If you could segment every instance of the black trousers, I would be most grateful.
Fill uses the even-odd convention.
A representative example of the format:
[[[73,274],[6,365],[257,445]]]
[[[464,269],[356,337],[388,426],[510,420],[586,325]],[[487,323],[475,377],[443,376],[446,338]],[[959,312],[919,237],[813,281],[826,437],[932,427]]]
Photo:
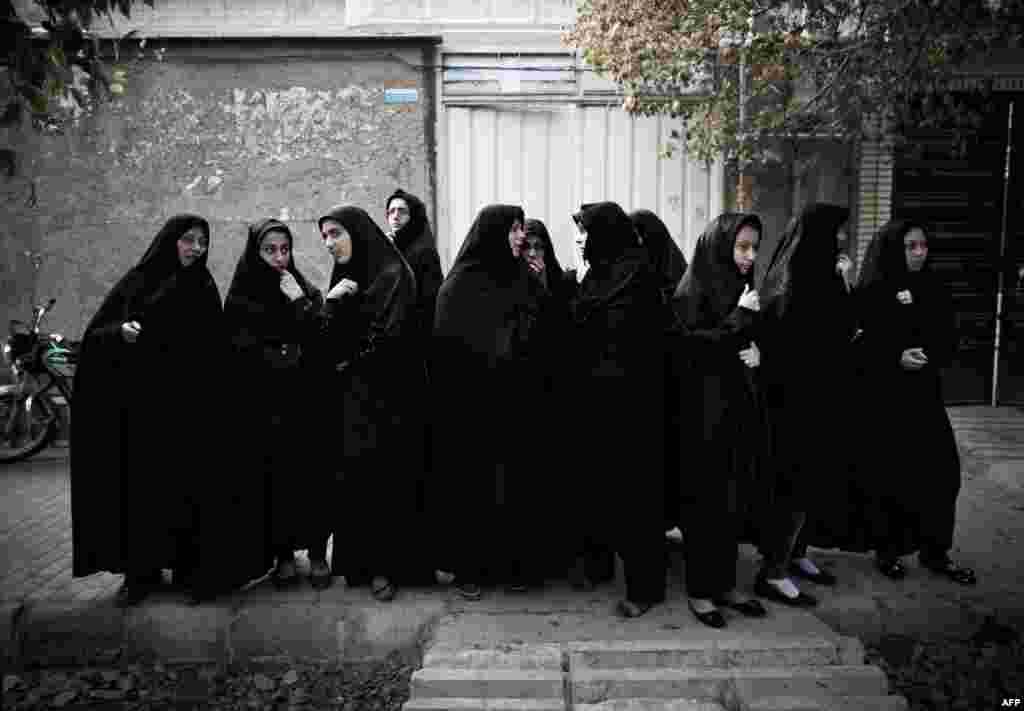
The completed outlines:
[[[712,477],[701,484],[701,499],[688,506],[684,523],[685,581],[688,595],[693,598],[712,599],[730,591],[736,586],[736,570],[738,558],[739,512],[736,480],[729,477]]]

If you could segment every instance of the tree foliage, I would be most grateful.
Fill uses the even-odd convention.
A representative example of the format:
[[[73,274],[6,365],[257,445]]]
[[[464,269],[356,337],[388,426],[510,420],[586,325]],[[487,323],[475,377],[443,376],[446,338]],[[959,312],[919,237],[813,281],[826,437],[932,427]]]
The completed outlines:
[[[1024,21],[1024,0],[668,0],[581,0],[575,25],[562,39],[582,51],[584,59],[600,73],[620,84],[626,93],[622,108],[639,115],[665,114],[681,119],[685,130],[672,134],[703,160],[725,159],[740,166],[771,159],[777,140],[821,136],[853,141],[880,126],[898,142],[914,127],[953,128],[954,143],[963,148],[966,136],[979,125],[986,102],[953,90],[957,73],[984,60],[992,50],[1020,46]],[[984,99],[991,91],[990,80],[972,90]]]
[[[125,91],[128,68],[119,62],[117,43],[113,42],[114,64],[108,61],[100,40],[91,30],[95,21],[107,20],[113,25],[114,12],[129,17],[134,0],[25,0],[17,4],[12,0],[0,0],[0,43],[3,65],[0,75],[0,126],[19,125],[27,114],[37,128],[60,130],[66,123],[93,109],[100,102]],[[0,160],[10,176],[15,172],[16,156],[12,149],[0,151]],[[154,0],[141,0],[152,7]],[[39,18],[38,25],[29,14]]]

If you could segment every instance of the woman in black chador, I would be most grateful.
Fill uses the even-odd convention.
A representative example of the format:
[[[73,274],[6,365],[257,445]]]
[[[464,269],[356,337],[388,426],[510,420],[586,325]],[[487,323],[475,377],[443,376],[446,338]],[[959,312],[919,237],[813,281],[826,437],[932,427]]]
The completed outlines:
[[[799,590],[789,576],[816,577],[822,572],[806,557],[794,563],[792,553],[809,511],[813,512],[819,501],[832,495],[831,487],[837,477],[845,477],[845,446],[835,427],[843,420],[845,373],[854,326],[851,298],[837,267],[841,234],[850,214],[847,207],[813,202],[791,220],[776,249],[758,291],[761,304],[762,320],[760,345],[763,354],[761,374],[767,421],[772,433],[771,502],[766,504],[766,528],[759,546],[765,559],[757,580],[756,594],[788,605],[813,606],[817,599]]]
[[[687,262],[681,250],[672,238],[667,226],[654,212],[646,209],[639,209],[630,213],[630,217],[649,255],[653,270],[661,277],[662,289],[667,301],[671,301],[682,278],[687,269]]]
[[[675,292],[674,307],[682,333],[675,350],[686,359],[689,369],[679,385],[682,393],[680,425],[690,436],[675,443],[681,450],[679,518],[683,523],[686,560],[686,583],[690,609],[700,621],[712,627],[723,628],[727,622],[716,606],[728,606],[754,618],[767,614],[759,602],[736,590],[737,544],[741,537],[745,505],[752,498],[757,465],[763,453],[763,423],[755,374],[760,362],[760,351],[754,338],[759,307],[757,293],[752,290],[754,262],[762,228],[757,216],[726,212],[711,223],[697,241],[692,262]]]
[[[957,446],[941,395],[940,369],[949,363],[955,347],[953,316],[948,289],[931,269],[928,257],[929,235],[923,226],[908,221],[893,221],[884,226],[869,246],[856,292],[863,330],[864,367],[872,416],[877,425],[875,459],[862,461],[865,483],[870,488],[877,567],[890,578],[902,578],[906,572],[898,557],[916,550],[922,566],[964,585],[977,582],[973,571],[955,564],[949,557],[953,542],[957,497],[962,479]]]
[[[80,364],[74,381],[76,418],[71,447],[71,494],[74,576],[85,576],[99,571],[124,572],[127,578],[116,599],[120,605],[136,604],[160,581],[163,568],[170,568],[187,583],[197,564],[198,505],[213,481],[205,453],[195,447],[190,434],[207,429],[200,404],[215,390],[223,360],[224,335],[220,295],[208,268],[209,224],[196,215],[177,215],[164,225],[138,264],[115,285],[84,332]]]
[[[418,197],[399,189],[389,196],[386,203],[387,220],[391,238],[411,268],[416,280],[416,318],[424,341],[429,342],[432,331],[438,290],[443,280],[443,274],[434,236],[428,220],[426,206]]]
[[[667,227],[655,213],[645,208],[630,212],[630,217],[649,256],[653,270],[660,277],[662,290],[666,303],[671,303],[677,288],[687,268],[685,257],[673,239]],[[672,529],[668,534],[671,541],[680,534],[679,528],[682,524],[677,504],[680,495],[678,474],[680,469],[679,453],[674,438],[667,438],[664,461],[666,490],[665,496],[666,508],[666,526]],[[669,391],[677,391],[679,380],[686,377],[688,362],[683,358],[677,358],[670,350],[666,352],[666,376],[671,384]],[[680,413],[678,409],[685,396],[667,398],[665,404],[666,432],[682,431],[679,425]]]
[[[332,516],[335,542],[332,564],[335,574],[344,574],[349,586],[370,582],[374,598],[388,602],[416,566],[427,572],[428,564],[409,544],[419,537],[418,498],[423,470],[422,394],[425,383],[422,345],[417,320],[415,279],[409,265],[368,214],[358,207],[336,207],[318,221],[321,236],[335,260],[325,307],[323,335],[316,358],[326,366],[325,373],[331,384],[326,399],[330,411],[324,418],[333,432],[324,432],[329,449],[323,468],[336,471],[339,508]]]
[[[542,543],[534,539],[540,529],[534,521],[532,504],[544,491],[542,468],[535,467],[530,449],[518,439],[522,423],[536,400],[540,383],[535,338],[540,308],[540,287],[520,257],[524,238],[524,215],[520,206],[492,205],[480,210],[438,295],[431,374],[438,391],[446,394],[437,417],[446,426],[435,431],[435,473],[430,490],[434,518],[447,528],[440,549],[448,562],[439,567],[455,574],[459,593],[468,599],[480,598],[480,585],[503,577],[516,590],[523,590],[535,573],[529,565]]]
[[[250,226],[245,249],[237,265],[225,303],[225,316],[233,350],[232,373],[238,396],[236,400],[239,450],[244,458],[243,467],[248,473],[245,493],[250,543],[266,563],[277,558],[273,580],[280,588],[299,582],[294,556],[296,549],[311,548],[311,573],[314,584],[320,584],[331,575],[325,560],[310,547],[327,536],[323,507],[318,504],[318,488],[325,474],[314,467],[308,445],[302,444],[311,423],[317,422],[322,415],[308,395],[315,384],[308,354],[321,325],[318,317],[323,301],[320,291],[308,283],[294,263],[292,233],[280,220],[268,219]]]
[[[658,278],[628,216],[616,203],[604,202],[586,206],[575,219],[585,235],[584,257],[589,266],[573,305],[577,421],[576,442],[581,451],[576,484],[579,493],[577,530],[585,536],[579,550],[586,551],[583,575],[592,582],[607,576],[606,565],[593,555],[603,547],[615,549],[624,562],[627,598],[618,604],[619,615],[637,617],[665,599],[664,501],[664,473],[663,469],[665,332],[671,322],[671,312],[663,301]]]

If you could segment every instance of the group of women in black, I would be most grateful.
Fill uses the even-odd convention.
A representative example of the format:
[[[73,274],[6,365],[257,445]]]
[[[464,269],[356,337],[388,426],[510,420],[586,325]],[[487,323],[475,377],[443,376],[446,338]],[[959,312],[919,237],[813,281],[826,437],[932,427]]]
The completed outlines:
[[[807,544],[876,552],[876,567],[894,579],[906,573],[899,558],[916,550],[923,565],[960,583],[974,583],[974,574],[949,559],[960,478],[957,448],[942,401],[938,374],[954,346],[950,302],[927,262],[928,232],[922,225],[892,221],[873,239],[854,290],[840,246],[849,212],[836,205],[810,204],[791,220],[764,269],[754,269],[764,227],[754,214],[724,213],[707,226],[688,265],[662,221],[648,210],[627,214],[612,201],[585,205],[574,216],[582,257],[580,269],[562,270],[545,225],[511,204],[484,207],[473,222],[449,273],[444,278],[424,205],[416,196],[399,190],[386,200],[388,234],[360,207],[339,207],[318,219],[319,234],[334,263],[326,294],[309,283],[294,261],[292,233],[272,218],[252,225],[223,307],[206,263],[211,231],[203,218],[181,214],[168,221],[139,263],[112,290],[86,329],[76,383],[76,426],[71,437],[74,574],[125,572],[119,603],[132,605],[150,593],[167,567],[198,602],[266,574],[280,587],[299,583],[294,551],[309,550],[311,585],[322,590],[338,575],[387,602],[401,586],[453,581],[467,600],[498,583],[518,592],[560,576],[583,590],[614,580],[616,553],[622,562],[626,591],[617,613],[635,618],[665,599],[668,551],[681,540],[690,610],[704,625],[725,627],[724,607],[762,617],[766,608],[736,585],[737,545],[756,543],[764,559],[753,590],[757,597],[800,607],[816,603],[793,578],[833,585],[835,578],[806,557]],[[873,444],[854,457],[848,442],[854,426]]]

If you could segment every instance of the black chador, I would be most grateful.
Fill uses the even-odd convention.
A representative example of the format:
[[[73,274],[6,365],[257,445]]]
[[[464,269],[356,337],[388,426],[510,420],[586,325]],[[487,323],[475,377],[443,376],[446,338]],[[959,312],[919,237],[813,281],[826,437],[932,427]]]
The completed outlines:
[[[326,537],[326,511],[320,491],[328,480],[323,471],[315,467],[309,440],[314,425],[323,415],[318,401],[308,395],[315,384],[309,353],[321,326],[318,317],[323,300],[320,291],[306,280],[295,264],[292,233],[284,224],[271,218],[250,226],[245,249],[238,262],[225,303],[225,314],[232,351],[232,385],[235,391],[234,449],[245,478],[238,480],[240,494],[234,512],[249,548],[262,561],[264,570],[275,556],[279,562],[275,582],[288,583],[296,581],[292,551],[306,549]],[[280,236],[285,238],[278,268],[261,255],[261,247]],[[293,300],[281,290],[285,272],[296,282],[302,294]]]
[[[763,358],[761,373],[767,421],[772,431],[771,502],[772,522],[761,545],[765,560],[758,587],[769,592],[763,580],[784,581],[771,589],[787,591],[785,600],[795,604],[813,604],[813,597],[803,594],[796,598],[790,576],[793,552],[808,512],[819,505],[821,499],[837,494],[830,486],[837,473],[846,476],[848,447],[835,433],[845,431],[846,411],[841,389],[850,386],[850,345],[854,332],[852,301],[842,276],[837,273],[840,230],[849,218],[849,210],[838,205],[812,203],[792,219],[775,250],[759,289],[762,316],[761,347]]]
[[[752,263],[747,263],[748,273],[742,274],[733,253],[739,232],[749,226],[755,250],[761,233],[761,222],[755,215],[725,213],[712,222],[699,238],[691,262],[676,291],[673,303],[681,333],[674,350],[688,364],[679,386],[681,430],[669,438],[678,448],[680,500],[675,501],[684,533],[686,557],[686,587],[690,598],[719,601],[736,587],[737,545],[753,506],[757,469],[766,454],[766,438],[757,383],[757,368],[748,367],[739,355],[756,340],[757,311],[740,305],[740,296],[753,285]]]
[[[681,250],[672,238],[668,229],[664,223],[653,211],[640,209],[630,213],[630,217],[649,255],[653,270],[661,277],[662,289],[667,301],[671,300],[687,268],[687,262]]]
[[[948,288],[932,270],[927,255],[929,236],[923,226],[905,221],[893,221],[884,226],[869,246],[856,293],[863,331],[861,353],[867,391],[865,421],[872,423],[871,445],[860,461],[861,479],[870,501],[873,538],[879,567],[890,577],[902,577],[903,570],[898,557],[917,550],[921,563],[963,584],[975,581],[972,571],[956,565],[948,558],[953,542],[957,498],[962,480],[958,449],[941,394],[940,369],[950,363],[955,347],[954,319]]]
[[[445,528],[445,541],[437,547],[447,561],[438,567],[454,572],[464,595],[476,596],[480,584],[502,579],[519,585],[532,576],[528,565],[538,546],[531,537],[543,530],[532,517],[532,502],[542,491],[543,471],[529,464],[529,447],[517,434],[528,420],[538,386],[536,329],[540,315],[540,286],[509,245],[512,226],[525,223],[521,207],[493,204],[480,210],[438,295],[431,373],[438,391],[445,393],[435,420],[445,425],[435,429],[435,473],[429,486],[432,518]]]
[[[423,398],[425,378],[417,309],[415,277],[405,259],[366,212],[355,206],[338,207],[319,219],[321,225],[329,219],[342,225],[351,239],[351,261],[335,264],[329,281],[332,289],[344,278],[357,283],[357,292],[338,299],[329,298],[324,308],[324,328],[315,358],[323,364],[323,380],[317,389],[327,405],[321,469],[337,476],[330,519],[335,537],[332,565],[334,574],[344,575],[350,585],[364,584],[377,577],[374,593],[380,599],[390,598],[396,585],[433,572],[433,563],[413,544],[424,532],[417,505],[423,470]]]
[[[101,571],[127,574],[125,591],[143,594],[145,588],[158,582],[162,568],[173,568],[175,576],[187,578],[196,568],[198,502],[219,485],[215,463],[209,459],[210,447],[199,442],[216,428],[202,405],[216,392],[223,359],[224,336],[222,307],[217,287],[207,267],[209,224],[195,215],[177,215],[163,226],[138,264],[115,285],[84,332],[80,364],[74,381],[76,420],[71,443],[71,496],[74,576],[84,576]],[[202,253],[185,264],[181,244],[190,238],[203,244]],[[138,338],[132,343],[124,333],[124,323],[138,323]]]
[[[624,562],[628,599],[620,604],[620,613],[633,617],[665,599],[663,471],[665,334],[672,317],[663,300],[659,280],[629,218],[615,202],[586,205],[577,219],[586,232],[584,256],[590,266],[573,303],[577,422],[574,444],[578,447],[577,487],[580,494],[577,530],[586,536],[580,547],[588,551],[585,575],[592,583],[608,576],[596,554],[601,548],[617,550]]]

